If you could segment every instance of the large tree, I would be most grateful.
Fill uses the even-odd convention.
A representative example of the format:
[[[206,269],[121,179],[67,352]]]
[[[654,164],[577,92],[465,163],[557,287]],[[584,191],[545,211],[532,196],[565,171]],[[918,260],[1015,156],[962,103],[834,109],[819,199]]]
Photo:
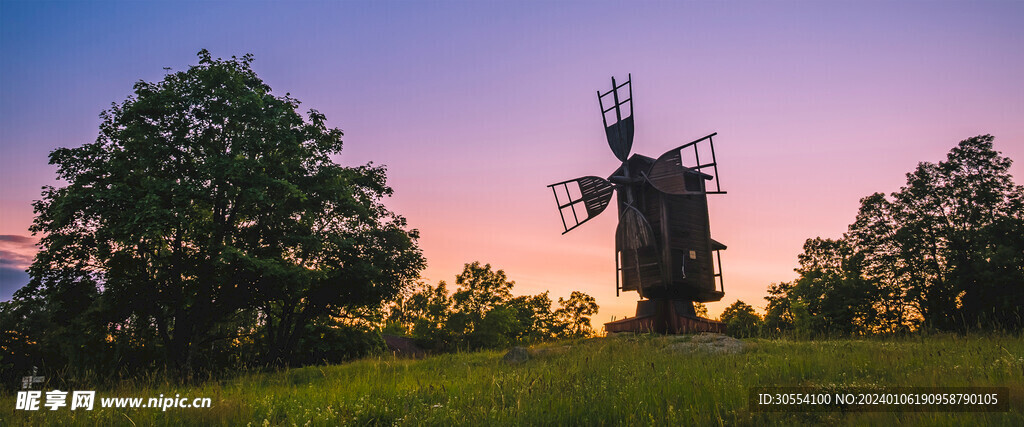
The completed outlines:
[[[809,239],[800,258],[799,278],[791,283],[773,287],[769,298],[768,323],[775,329],[783,329],[806,318],[805,324],[813,331],[854,332],[860,331],[899,332],[922,326],[938,329],[995,328],[1019,329],[1024,323],[1024,186],[1015,184],[1009,171],[1012,161],[994,149],[992,135],[983,135],[963,140],[939,163],[922,162],[907,177],[906,185],[889,197],[879,192],[863,198],[856,219],[842,239]]]
[[[33,233],[40,234],[42,248],[30,270],[32,282],[16,296],[19,303],[32,308],[23,318],[44,317],[53,328],[36,334],[43,342],[57,342],[58,335],[91,330],[91,345],[103,348],[107,343],[153,352],[170,366],[187,369],[212,357],[212,352],[246,342],[267,362],[287,362],[312,323],[338,318],[360,308],[379,305],[415,279],[425,263],[415,242],[418,234],[380,202],[391,193],[383,166],[341,167],[331,159],[342,151],[342,131],[327,127],[325,116],[313,109],[304,117],[297,112],[300,103],[288,95],[278,96],[251,70],[252,55],[216,60],[203,49],[197,66],[167,75],[160,82],[136,82],[132,97],[104,112],[97,141],[75,148],[59,148],[49,156],[65,186],[44,188],[42,200],[37,202]]]
[[[879,193],[864,199],[858,219],[849,229],[857,251],[864,253],[871,278],[877,281],[887,296],[883,306],[892,313],[888,317],[904,316],[917,317],[928,326],[943,329],[965,327],[1019,327],[1022,323],[1024,299],[1024,188],[1014,183],[1009,171],[1012,161],[994,150],[991,134],[965,139],[950,151],[945,160],[937,163],[923,162],[907,176],[907,184],[892,195],[892,202]]]

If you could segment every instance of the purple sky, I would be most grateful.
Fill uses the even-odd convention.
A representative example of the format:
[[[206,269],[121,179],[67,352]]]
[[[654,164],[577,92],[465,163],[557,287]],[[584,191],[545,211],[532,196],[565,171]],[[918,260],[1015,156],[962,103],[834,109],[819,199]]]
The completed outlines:
[[[761,308],[768,283],[790,280],[804,239],[815,236],[838,237],[855,216],[859,198],[877,191],[896,191],[919,161],[938,161],[961,139],[984,133],[996,135],[996,149],[1023,163],[1024,155],[1024,2],[588,2],[199,2],[192,3],[0,2],[0,272],[0,298],[6,298],[24,279],[25,242],[13,236],[26,236],[39,186],[54,183],[46,154],[56,147],[81,145],[96,138],[100,110],[127,97],[135,80],[160,80],[167,66],[179,71],[194,63],[202,47],[221,57],[254,53],[254,69],[281,96],[287,91],[346,132],[346,149],[339,161],[350,166],[371,161],[386,164],[396,195],[387,203],[421,231],[429,281],[451,280],[464,263],[479,260],[506,270],[521,294],[550,290],[556,299],[578,289],[596,296],[602,309],[596,323],[633,314],[635,293],[614,297],[613,215],[605,214],[565,236],[547,184],[583,175],[606,176],[618,166],[604,139],[595,92],[609,88],[611,76],[634,75],[637,133],[632,151],[652,156],[714,131],[724,195],[711,199],[712,236],[730,247],[723,253],[726,299],[710,308],[713,314],[738,298]],[[1019,162],[1012,171],[1019,178],[1024,170]]]

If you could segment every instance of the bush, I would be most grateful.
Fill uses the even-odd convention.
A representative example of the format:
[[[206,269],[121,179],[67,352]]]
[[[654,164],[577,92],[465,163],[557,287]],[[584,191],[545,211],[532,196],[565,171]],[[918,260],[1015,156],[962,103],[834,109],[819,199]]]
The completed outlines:
[[[726,324],[727,334],[731,336],[740,338],[753,337],[758,335],[760,330],[762,321],[751,306],[741,301],[737,301],[725,309],[719,319]]]
[[[386,345],[380,332],[362,327],[342,324],[332,322],[330,323],[319,323],[309,326],[306,337],[300,341],[294,362],[299,364],[336,363],[383,352]]]

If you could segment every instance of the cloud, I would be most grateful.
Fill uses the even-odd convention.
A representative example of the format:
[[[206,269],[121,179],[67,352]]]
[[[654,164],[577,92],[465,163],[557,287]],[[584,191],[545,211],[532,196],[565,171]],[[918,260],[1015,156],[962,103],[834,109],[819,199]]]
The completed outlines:
[[[27,268],[32,261],[33,255],[4,250],[5,249],[0,249],[0,267],[20,268],[22,269]]]
[[[15,244],[24,245],[33,245],[36,243],[34,238],[26,236],[16,235],[0,235],[0,242],[10,242]]]
[[[30,265],[38,249],[36,245],[37,240],[31,237],[16,235],[0,235],[0,268],[7,268],[23,270]]]
[[[27,273],[22,269],[3,266],[0,269],[0,301],[7,301],[11,299],[13,293],[28,283],[29,277]]]

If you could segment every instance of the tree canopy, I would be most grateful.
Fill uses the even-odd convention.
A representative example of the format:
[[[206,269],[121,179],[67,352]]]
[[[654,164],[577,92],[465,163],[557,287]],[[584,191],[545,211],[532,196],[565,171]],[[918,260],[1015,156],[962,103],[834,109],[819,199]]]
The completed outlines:
[[[769,290],[766,326],[777,331],[795,327],[810,332],[857,333],[906,331],[923,327],[942,330],[967,329],[1020,329],[1024,322],[1024,187],[1014,183],[1009,171],[1012,161],[993,149],[993,136],[983,135],[961,141],[938,163],[922,162],[907,177],[906,185],[888,196],[879,192],[863,198],[854,222],[842,239],[808,239],[800,258],[799,278],[793,282],[773,285]]]
[[[739,300],[725,308],[720,316],[719,320],[726,324],[726,331],[729,335],[737,337],[750,337],[758,335],[760,331],[762,319],[758,316],[753,307]]]

